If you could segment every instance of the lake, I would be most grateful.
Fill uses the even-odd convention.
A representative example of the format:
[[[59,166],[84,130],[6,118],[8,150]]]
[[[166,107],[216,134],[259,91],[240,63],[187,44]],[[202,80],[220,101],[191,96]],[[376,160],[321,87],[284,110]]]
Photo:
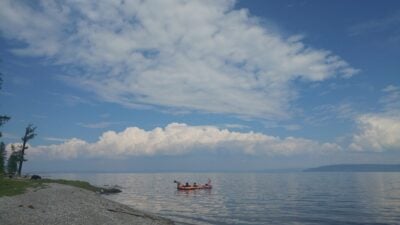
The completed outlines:
[[[217,224],[223,225],[228,224],[246,225],[257,224],[381,224],[400,224],[400,173],[309,173],[299,172],[297,173],[68,173],[48,174],[47,176],[54,178],[75,179],[85,180],[96,185],[118,185],[122,187],[123,193],[106,196],[110,199],[130,206],[134,208],[154,213],[171,219],[180,224],[200,224],[204,225]],[[174,180],[202,183],[206,183],[209,177],[212,181],[213,190],[177,191]]]

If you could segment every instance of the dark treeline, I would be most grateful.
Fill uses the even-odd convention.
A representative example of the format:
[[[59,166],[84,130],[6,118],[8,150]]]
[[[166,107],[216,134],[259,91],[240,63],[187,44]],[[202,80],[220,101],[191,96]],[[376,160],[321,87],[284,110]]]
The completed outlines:
[[[0,143],[0,175],[4,175],[7,174],[11,176],[16,175],[21,176],[23,162],[27,161],[26,156],[25,158],[26,153],[25,152],[28,148],[27,144],[29,140],[33,139],[36,135],[35,130],[37,129],[31,123],[25,128],[25,132],[21,139],[22,143],[17,145],[11,144],[11,151],[7,160],[7,152],[6,145],[2,140]],[[0,115],[0,127],[2,127],[5,123],[11,119],[11,117],[7,115]],[[0,72],[0,91],[2,88],[3,81],[2,76]],[[2,137],[2,133],[0,130],[0,138]]]

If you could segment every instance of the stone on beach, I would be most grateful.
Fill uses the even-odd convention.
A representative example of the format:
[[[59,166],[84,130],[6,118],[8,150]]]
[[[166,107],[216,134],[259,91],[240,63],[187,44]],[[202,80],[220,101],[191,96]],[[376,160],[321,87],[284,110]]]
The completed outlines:
[[[89,224],[103,225],[114,224],[129,225],[127,224],[137,225],[141,224],[146,225],[161,225],[174,224],[172,221],[147,213],[142,212],[131,208],[125,205],[106,199],[93,192],[70,186],[52,183],[45,188],[31,189],[25,193],[20,195],[9,197],[0,197],[0,220],[2,225],[20,224],[33,225],[51,224],[58,225],[75,225]]]

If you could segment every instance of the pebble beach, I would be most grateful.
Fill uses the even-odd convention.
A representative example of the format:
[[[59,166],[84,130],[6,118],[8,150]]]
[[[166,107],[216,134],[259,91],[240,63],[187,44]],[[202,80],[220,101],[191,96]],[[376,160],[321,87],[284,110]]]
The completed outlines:
[[[134,209],[122,204],[103,198],[100,194],[79,188],[66,185],[52,183],[40,188],[34,189],[30,189],[24,194],[8,197],[0,197],[0,220],[2,225],[12,225],[16,224],[35,225],[51,224],[56,225],[107,225],[111,224],[120,225],[169,225],[175,223],[170,220]]]

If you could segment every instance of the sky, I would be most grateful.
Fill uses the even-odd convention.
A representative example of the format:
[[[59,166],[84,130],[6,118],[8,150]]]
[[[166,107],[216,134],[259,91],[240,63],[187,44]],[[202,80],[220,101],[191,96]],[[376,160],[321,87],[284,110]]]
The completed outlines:
[[[7,145],[18,144],[27,124],[35,124],[38,134],[30,143],[24,168],[28,171],[254,171],[305,168],[329,164],[348,163],[400,163],[400,3],[395,0],[376,1],[368,0],[344,1],[312,0],[192,1],[178,0],[122,1],[118,0],[102,1],[22,1],[2,0],[0,4],[0,71],[4,80],[0,95],[0,112],[13,118],[2,128],[3,140]]]

